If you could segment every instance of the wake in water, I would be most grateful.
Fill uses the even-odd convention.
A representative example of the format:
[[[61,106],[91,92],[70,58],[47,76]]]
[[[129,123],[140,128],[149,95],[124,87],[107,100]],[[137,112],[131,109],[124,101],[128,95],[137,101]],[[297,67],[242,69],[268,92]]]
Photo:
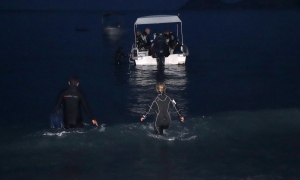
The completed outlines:
[[[93,132],[105,132],[105,124],[98,125],[100,126],[98,127],[94,127],[94,125],[91,129],[90,124],[88,124],[84,123],[85,127],[86,128],[80,129],[68,129],[68,130],[61,128],[63,129],[51,129],[50,131],[48,130],[41,132],[37,133],[40,134],[41,134],[45,136],[51,136],[64,137],[68,135],[69,134],[83,134]]]
[[[164,135],[158,135],[154,128],[154,124],[152,121],[127,124],[122,124],[111,126],[106,127],[106,124],[102,124],[97,127],[92,126],[89,124],[85,123],[85,128],[81,129],[49,129],[38,132],[29,136],[36,136],[57,137],[61,138],[69,136],[82,136],[79,134],[91,134],[104,133],[110,137],[117,137],[121,135],[121,139],[124,137],[129,136],[132,138],[143,136],[152,138],[160,140],[171,141],[179,140],[180,141],[187,141],[197,139],[204,131],[208,129],[206,125],[207,121],[203,115],[202,117],[192,118],[187,121],[183,123],[178,121],[172,121],[169,129],[164,129]]]
[[[184,141],[185,140],[189,140],[196,139],[197,135],[191,131],[186,127],[183,127],[181,130],[177,129],[170,129],[164,130],[164,135],[160,135],[156,133],[152,124],[150,123],[144,128],[148,131],[151,130],[152,132],[153,133],[149,132],[146,134],[150,137],[156,138],[162,140],[174,141],[175,140],[180,140]]]
[[[156,133],[158,132],[154,129],[154,124],[153,122],[149,122],[143,123],[145,122],[131,124],[127,125],[122,125],[119,127],[122,132],[136,136],[144,135],[151,138],[160,139],[158,140],[173,141],[178,140],[183,141],[187,141],[196,139],[199,136],[201,136],[202,130],[205,129],[206,125],[203,117],[199,118],[194,118],[187,120],[187,122],[182,123],[178,121],[172,121],[170,126],[169,128],[164,130],[164,135],[160,135]]]
[[[131,176],[132,166],[140,174],[138,178],[149,177],[149,169],[158,173],[162,164],[169,170],[169,177],[160,179],[174,179],[178,176],[182,175],[180,179],[193,179],[193,177],[200,177],[204,179],[224,179],[233,180],[247,179],[251,180],[262,179],[283,179],[287,174],[298,178],[299,160],[297,154],[299,149],[298,136],[300,109],[278,109],[276,110],[246,111],[234,111],[215,114],[210,117],[202,116],[187,116],[186,121],[182,123],[176,120],[172,121],[170,128],[166,130],[164,135],[157,135],[154,129],[153,122],[139,122],[127,124],[119,124],[108,126],[101,124],[98,128],[85,123],[85,128],[73,130],[55,129],[47,129],[21,138],[2,147],[1,151],[8,158],[4,160],[7,174],[9,174],[11,169],[23,169],[30,164],[32,168],[23,172],[30,173],[36,170],[36,164],[48,171],[53,171],[53,167],[58,167],[59,172],[69,173],[69,169],[73,169],[74,164],[82,172],[82,176],[91,174],[81,164],[88,164],[88,169],[95,167],[102,169],[98,174],[108,179],[116,173],[108,170],[113,166],[120,174]],[[45,164],[41,163],[41,159],[45,162],[52,162]],[[42,172],[39,177],[46,176]],[[157,178],[160,174],[149,179]],[[233,176],[232,172],[239,172]],[[87,177],[81,179],[94,179]],[[119,175],[113,179],[119,179]],[[11,172],[12,177],[16,175]]]

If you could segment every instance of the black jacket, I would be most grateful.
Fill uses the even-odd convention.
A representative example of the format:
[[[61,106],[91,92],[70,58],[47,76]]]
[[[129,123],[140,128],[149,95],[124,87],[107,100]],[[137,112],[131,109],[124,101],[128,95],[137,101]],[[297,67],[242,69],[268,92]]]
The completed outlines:
[[[58,99],[56,103],[56,109],[58,109],[62,104],[63,108],[64,124],[65,126],[72,125],[83,125],[83,122],[81,112],[81,107],[82,105],[88,117],[92,120],[94,119],[88,105],[83,93],[75,86],[70,85],[69,87],[61,91],[59,95]]]
[[[141,35],[145,38],[143,38],[145,43],[145,45],[148,49],[149,47],[150,49],[151,43],[150,35],[149,35],[145,32]]]
[[[168,39],[168,46],[172,49],[174,49],[178,41],[176,36],[171,32],[168,34],[164,34],[165,38]]]

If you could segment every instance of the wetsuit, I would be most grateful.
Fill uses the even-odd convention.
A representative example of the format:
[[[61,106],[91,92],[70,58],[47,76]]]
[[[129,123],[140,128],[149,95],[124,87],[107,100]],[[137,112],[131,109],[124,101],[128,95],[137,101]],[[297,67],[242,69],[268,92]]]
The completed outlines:
[[[137,46],[139,50],[144,50],[145,46],[145,42],[142,37],[142,35],[136,35]]]
[[[144,39],[146,49],[148,49],[152,46],[151,45],[150,35],[145,32],[142,34],[143,41]]]
[[[168,57],[170,53],[169,52],[169,48],[166,42],[166,40],[164,36],[160,35],[158,35],[153,42],[153,47],[156,57]]]
[[[121,59],[124,57],[128,57],[128,55],[124,53],[123,54],[122,48],[120,48],[116,51],[115,58],[115,64],[121,64]]]
[[[153,108],[156,112],[156,118],[154,124],[155,127],[158,133],[162,135],[163,133],[163,129],[168,129],[169,125],[170,125],[171,119],[169,109],[170,104],[172,104],[176,111],[179,116],[182,117],[181,112],[175,101],[176,100],[173,100],[165,94],[159,94],[154,100],[147,111],[146,112],[143,116],[145,119],[147,116],[151,111]]]
[[[172,49],[174,49],[178,41],[175,35],[171,32],[168,34],[164,34],[165,38],[169,40],[168,42],[168,46]]]
[[[92,120],[94,119],[92,115],[86,100],[83,94],[76,86],[70,85],[69,87],[61,91],[58,98],[56,105],[56,109],[58,109],[62,104],[63,108],[63,118],[64,128],[74,128],[83,127],[83,122],[81,114],[81,107],[82,105],[84,109],[89,118]]]
[[[179,54],[183,53],[181,50],[182,44],[178,42],[175,46],[173,53],[174,54]]]

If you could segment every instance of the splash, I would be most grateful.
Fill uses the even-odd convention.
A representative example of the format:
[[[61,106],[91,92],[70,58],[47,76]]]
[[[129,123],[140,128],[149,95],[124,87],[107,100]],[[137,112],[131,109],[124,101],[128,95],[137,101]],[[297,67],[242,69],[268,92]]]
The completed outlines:
[[[105,125],[107,124],[101,124],[100,127],[99,132],[105,132]]]
[[[68,131],[54,132],[44,132],[43,135],[46,136],[53,136],[62,137],[67,136],[65,135],[72,133],[72,134],[79,133],[77,134],[87,133],[81,130],[71,130],[73,131]]]

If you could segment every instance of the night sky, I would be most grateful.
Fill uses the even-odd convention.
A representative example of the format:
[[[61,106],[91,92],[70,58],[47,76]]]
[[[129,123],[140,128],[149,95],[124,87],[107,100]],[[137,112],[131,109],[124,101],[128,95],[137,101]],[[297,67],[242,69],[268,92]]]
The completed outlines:
[[[8,0],[6,1],[0,1],[0,9],[22,9],[47,10],[51,9],[52,10],[83,10],[81,9],[88,10],[125,10],[173,10],[178,9],[189,0],[155,0],[147,1],[125,0],[67,0],[43,0],[45,1],[37,0],[26,0],[28,1],[20,0]],[[230,3],[239,1],[241,0],[223,0],[224,2],[228,2]]]

